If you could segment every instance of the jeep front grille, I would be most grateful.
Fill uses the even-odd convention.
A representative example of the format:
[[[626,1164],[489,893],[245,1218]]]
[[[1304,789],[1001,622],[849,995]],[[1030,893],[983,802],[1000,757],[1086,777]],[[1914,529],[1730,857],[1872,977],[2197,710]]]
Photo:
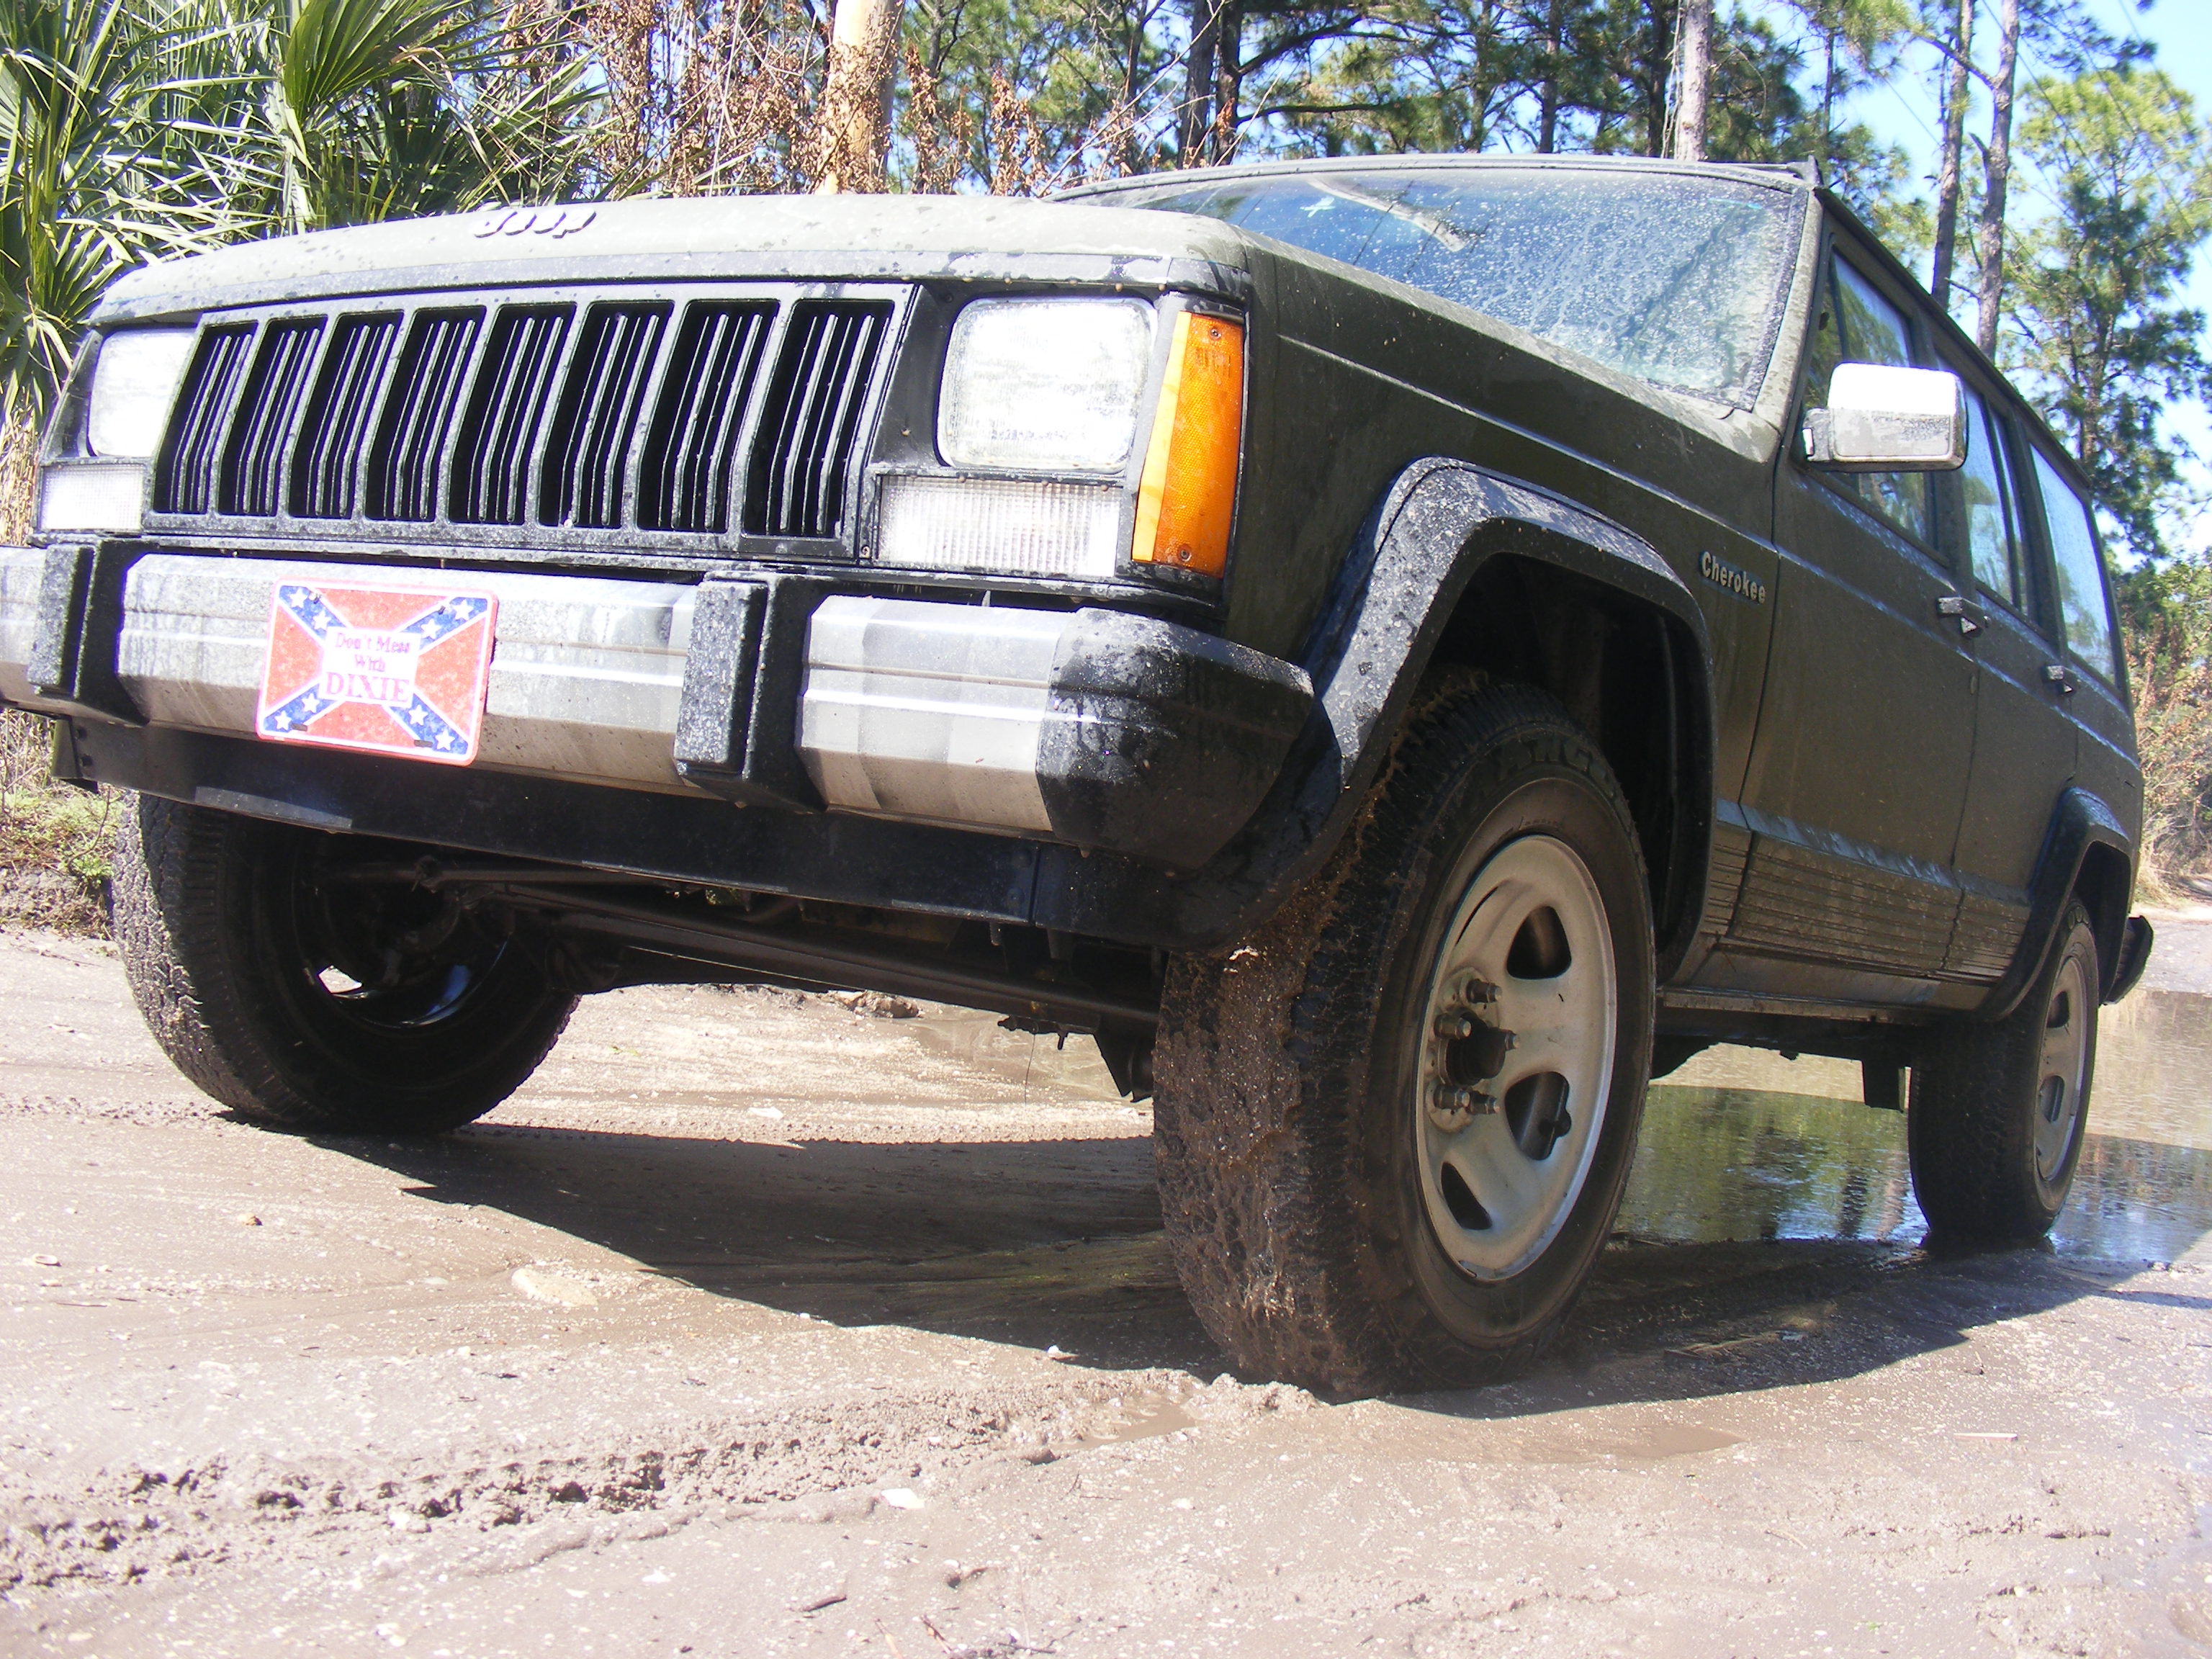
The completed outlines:
[[[244,319],[231,313],[204,325],[157,465],[151,529],[515,544],[641,530],[671,546],[744,537],[827,543],[847,535],[860,451],[887,371],[897,295],[757,285],[743,289],[597,290],[446,299],[433,303],[276,307]]]

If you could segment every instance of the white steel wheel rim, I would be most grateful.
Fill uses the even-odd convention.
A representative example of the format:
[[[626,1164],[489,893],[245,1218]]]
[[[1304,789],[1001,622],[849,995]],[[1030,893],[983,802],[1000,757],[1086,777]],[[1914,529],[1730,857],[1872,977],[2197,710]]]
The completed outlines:
[[[2048,1187],[2061,1176],[2074,1140],[2080,1114],[2088,1052],[2088,1023],[2092,1014],[2087,972],[2079,954],[2069,954],[2063,963],[2046,1008],[2039,1049],[2034,1108],[2033,1144],[2037,1176]]]
[[[1438,1243],[1462,1271],[1480,1280],[1506,1279],[1540,1258],[1566,1223],[1588,1179],[1606,1121],[1620,1021],[1614,954],[1602,896],[1582,858],[1560,839],[1533,834],[1500,848],[1474,876],[1441,939],[1426,997],[1414,1113],[1424,1206]],[[1494,1059],[1499,1069],[1474,1082],[1471,1073]],[[1544,1132],[1555,1124],[1561,1107],[1568,1126],[1553,1138]],[[1472,1036],[1455,1035],[1472,1021]]]

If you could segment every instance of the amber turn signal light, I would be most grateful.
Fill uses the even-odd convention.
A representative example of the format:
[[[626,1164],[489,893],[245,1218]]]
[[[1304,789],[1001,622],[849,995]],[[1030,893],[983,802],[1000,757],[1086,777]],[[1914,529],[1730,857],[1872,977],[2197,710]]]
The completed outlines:
[[[1240,322],[1186,310],[1176,313],[1162,390],[1139,487],[1133,544],[1133,560],[1218,577],[1225,570],[1237,478],[1244,384],[1244,328]]]

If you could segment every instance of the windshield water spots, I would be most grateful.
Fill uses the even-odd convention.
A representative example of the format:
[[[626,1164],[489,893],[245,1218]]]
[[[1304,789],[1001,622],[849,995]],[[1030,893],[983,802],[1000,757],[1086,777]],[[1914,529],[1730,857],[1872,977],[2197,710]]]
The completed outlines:
[[[1751,405],[1771,353],[1793,248],[1799,204],[1792,193],[1702,177],[1624,179],[1589,172],[1483,170],[1255,178],[1138,198],[1136,206],[1204,215],[1360,267],[1456,302],[1644,381],[1744,407]]]

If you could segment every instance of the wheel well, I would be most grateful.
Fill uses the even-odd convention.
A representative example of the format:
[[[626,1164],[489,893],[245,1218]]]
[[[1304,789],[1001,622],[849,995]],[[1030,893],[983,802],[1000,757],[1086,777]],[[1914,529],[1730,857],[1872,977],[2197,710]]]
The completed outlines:
[[[1697,923],[1710,831],[1705,695],[1692,638],[1680,623],[1657,606],[1539,559],[1500,554],[1486,561],[1470,582],[1438,640],[1434,665],[1480,668],[1497,677],[1540,686],[1559,700],[1604,752],[1631,804],[1650,871],[1655,922],[1662,970],[1686,945]]]
[[[2132,890],[2132,870],[2129,860],[2120,849],[2101,842],[2094,842],[2086,849],[2074,889],[2088,911],[2097,941],[2102,988],[2109,990],[2118,963]]]

